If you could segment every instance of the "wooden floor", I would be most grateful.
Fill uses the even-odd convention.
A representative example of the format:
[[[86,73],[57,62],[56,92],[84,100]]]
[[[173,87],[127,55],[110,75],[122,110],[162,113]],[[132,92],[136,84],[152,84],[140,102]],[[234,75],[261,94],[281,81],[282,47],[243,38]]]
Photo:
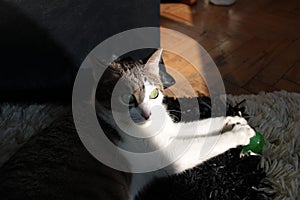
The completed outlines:
[[[198,0],[197,4],[193,6],[189,6],[181,3],[165,3],[161,4],[161,26],[167,28],[175,30],[185,34],[194,39],[201,44],[210,55],[216,64],[220,72],[224,82],[226,92],[232,94],[242,94],[257,93],[261,91],[274,91],[283,89],[293,92],[300,92],[300,0],[294,0],[285,1],[279,0],[237,0],[236,4],[228,7],[215,6],[208,3],[208,0]],[[197,92],[208,94],[203,86],[204,82],[198,81],[192,69],[187,61],[171,53],[165,52],[164,57],[166,63],[183,73]],[[190,43],[176,38],[168,37],[162,38],[170,43],[177,41],[177,45],[184,51],[191,51],[190,54],[193,54]],[[181,90],[187,88],[178,84],[175,86]],[[196,53],[193,59],[198,59]]]

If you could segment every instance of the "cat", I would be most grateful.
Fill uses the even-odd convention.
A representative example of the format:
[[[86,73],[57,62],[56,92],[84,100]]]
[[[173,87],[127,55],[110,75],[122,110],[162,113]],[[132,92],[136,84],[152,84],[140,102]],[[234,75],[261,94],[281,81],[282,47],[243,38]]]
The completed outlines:
[[[130,188],[130,198],[134,199],[145,186],[151,182],[154,178],[176,174],[192,168],[211,158],[223,153],[228,150],[236,147],[240,145],[247,145],[255,133],[244,118],[238,116],[232,117],[220,117],[190,122],[183,122],[175,123],[163,104],[164,92],[163,86],[159,77],[159,64],[163,50],[160,48],[154,52],[144,66],[142,62],[114,62],[110,64],[99,82],[96,94],[96,108],[98,117],[113,127],[117,131],[118,137],[108,135],[118,147],[131,152],[145,153],[163,149],[172,143],[176,146],[170,151],[164,151],[156,160],[169,161],[170,165],[164,166],[160,170],[144,173],[132,173]],[[187,145],[189,142],[193,142],[179,158],[174,159],[174,151],[181,151],[180,147]],[[215,142],[213,147],[207,146],[207,138],[213,139]],[[142,163],[131,163],[129,159],[129,168]],[[208,151],[200,151],[204,148],[210,149]]]
[[[89,153],[80,140],[75,128],[71,108],[67,105],[65,112],[60,116],[55,116],[55,120],[44,129],[38,132],[7,161],[0,169],[0,193],[1,199],[43,199],[47,200],[58,199],[100,199],[123,200],[136,197],[144,187],[157,177],[167,176],[177,174],[194,167],[213,157],[239,145],[247,145],[254,132],[247,124],[246,120],[240,117],[221,117],[185,123],[181,122],[175,124],[161,101],[164,97],[162,84],[159,77],[159,61],[163,50],[159,48],[150,58],[144,66],[142,61],[122,62],[112,62],[100,80],[96,95],[96,108],[100,123],[108,136],[117,146],[128,151],[140,153],[151,152],[169,146],[175,146],[172,150],[181,152],[181,147],[193,141],[187,150],[182,152],[182,156],[175,160],[172,151],[163,151],[154,161],[145,157],[144,163],[136,163],[128,160],[129,167],[135,168],[137,164],[149,165],[153,164],[158,170],[145,173],[132,173],[131,178],[125,173],[109,167],[98,161]],[[206,144],[206,138],[213,138],[218,139],[210,152],[202,152],[203,148],[212,148]],[[219,136],[215,135],[222,130],[223,134]]]

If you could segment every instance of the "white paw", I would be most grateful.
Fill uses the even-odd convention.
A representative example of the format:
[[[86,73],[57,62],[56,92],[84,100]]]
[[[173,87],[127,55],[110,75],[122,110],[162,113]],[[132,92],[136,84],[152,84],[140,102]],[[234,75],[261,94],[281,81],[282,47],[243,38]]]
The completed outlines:
[[[250,137],[251,139],[254,135],[255,137],[255,131],[248,125],[246,125],[238,124],[234,126],[232,130],[235,142],[238,144],[236,145],[246,145],[250,143]]]
[[[248,123],[243,117],[235,116],[231,117],[233,116],[229,116],[225,118],[225,127],[227,126],[239,124],[242,125],[247,125]]]

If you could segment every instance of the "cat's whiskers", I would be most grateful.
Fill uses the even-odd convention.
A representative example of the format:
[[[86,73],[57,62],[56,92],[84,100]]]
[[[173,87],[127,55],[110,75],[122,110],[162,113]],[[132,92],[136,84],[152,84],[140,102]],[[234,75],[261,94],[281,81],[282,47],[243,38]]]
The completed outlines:
[[[169,112],[174,112],[181,113],[181,111],[173,110],[166,110]]]
[[[179,117],[171,113],[168,113],[170,117],[176,121],[179,121],[181,119]]]

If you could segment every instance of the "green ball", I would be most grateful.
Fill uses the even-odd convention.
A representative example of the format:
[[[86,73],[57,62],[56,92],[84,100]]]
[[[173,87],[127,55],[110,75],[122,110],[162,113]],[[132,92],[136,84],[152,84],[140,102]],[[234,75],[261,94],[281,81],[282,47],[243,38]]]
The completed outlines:
[[[255,137],[254,135],[251,139],[250,137],[250,143],[247,145],[243,147],[243,151],[248,152],[248,151],[252,151],[253,153],[257,153],[257,154],[262,152],[264,144],[264,139],[261,133],[257,132],[256,131]]]

